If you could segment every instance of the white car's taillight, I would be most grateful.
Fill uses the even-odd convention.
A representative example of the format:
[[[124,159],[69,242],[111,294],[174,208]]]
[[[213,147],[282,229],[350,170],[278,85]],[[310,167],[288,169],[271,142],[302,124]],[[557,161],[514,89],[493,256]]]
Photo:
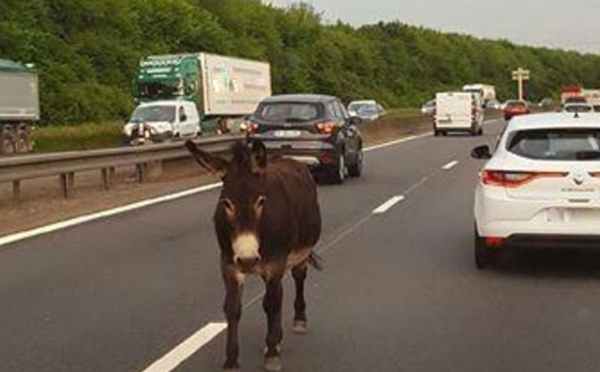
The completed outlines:
[[[497,186],[511,188],[519,187],[531,182],[534,180],[542,178],[562,178],[567,176],[568,172],[534,172],[510,171],[484,170],[481,175],[481,180],[483,184],[491,186]]]

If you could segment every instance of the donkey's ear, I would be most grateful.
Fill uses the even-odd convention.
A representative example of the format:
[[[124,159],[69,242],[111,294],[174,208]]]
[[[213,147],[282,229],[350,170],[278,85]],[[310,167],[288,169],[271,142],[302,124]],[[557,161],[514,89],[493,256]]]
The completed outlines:
[[[253,172],[259,172],[264,169],[267,165],[267,149],[262,141],[254,141],[252,145],[251,154],[251,166]]]
[[[185,143],[186,148],[190,151],[196,160],[201,166],[209,171],[219,178],[223,178],[227,170],[229,163],[224,159],[220,157],[206,152],[199,149],[193,141],[187,140]]]

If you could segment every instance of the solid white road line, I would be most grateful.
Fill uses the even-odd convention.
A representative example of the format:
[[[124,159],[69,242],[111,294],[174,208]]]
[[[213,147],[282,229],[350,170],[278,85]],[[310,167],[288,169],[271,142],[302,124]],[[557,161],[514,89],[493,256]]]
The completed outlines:
[[[449,170],[456,166],[459,162],[457,161],[453,161],[443,166],[442,169],[447,170]]]
[[[400,195],[399,196],[395,196],[390,199],[377,208],[371,213],[376,214],[383,214],[385,213],[394,206],[400,202],[404,200],[404,196]]]
[[[170,201],[216,189],[221,187],[222,183],[215,183],[180,192],[138,202],[113,209],[108,210],[67,220],[49,225],[18,233],[0,237],[0,247],[23,240],[78,225],[99,219],[108,217],[146,207],[165,202]],[[425,137],[431,136],[433,132],[429,132],[420,135],[412,136],[368,147],[363,149],[364,152],[368,152],[378,150]],[[499,119],[485,121],[485,125],[501,121]]]
[[[205,326],[180,344],[164,356],[142,371],[145,372],[169,372],[173,370],[198,350],[208,343],[228,327],[226,323],[210,323]]]
[[[220,187],[223,183],[216,183],[164,196],[146,200],[127,205],[113,209],[100,212],[75,218],[11,235],[0,237],[0,247],[26,239],[49,233],[95,220],[112,216],[126,212],[182,198],[199,193],[213,190]]]
[[[208,185],[180,192],[138,202],[113,209],[108,210],[67,220],[22,232],[0,237],[0,247],[30,238],[64,229],[99,219],[108,217],[146,207],[161,203],[178,199],[216,189],[222,186],[222,183],[214,183]],[[401,139],[365,148],[363,151],[368,152],[392,146],[431,135],[431,133],[427,133],[421,135],[408,137]]]

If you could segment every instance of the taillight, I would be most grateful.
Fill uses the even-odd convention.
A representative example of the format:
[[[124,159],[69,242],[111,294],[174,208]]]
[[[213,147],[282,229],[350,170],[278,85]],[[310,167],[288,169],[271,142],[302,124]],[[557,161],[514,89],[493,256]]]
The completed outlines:
[[[319,133],[321,134],[325,134],[329,135],[332,134],[337,133],[338,129],[339,129],[337,124],[333,122],[324,122],[316,124],[316,128]]]
[[[485,244],[489,247],[500,247],[503,243],[504,239],[500,237],[486,237],[485,240]]]
[[[257,123],[249,121],[245,122],[240,125],[240,130],[245,133],[248,134],[252,134],[257,132],[259,126]]]
[[[560,178],[565,177],[569,174],[565,172],[532,172],[510,171],[504,171],[486,170],[482,172],[481,179],[482,183],[491,186],[498,186],[510,188],[516,188],[524,185],[536,179],[543,178]]]

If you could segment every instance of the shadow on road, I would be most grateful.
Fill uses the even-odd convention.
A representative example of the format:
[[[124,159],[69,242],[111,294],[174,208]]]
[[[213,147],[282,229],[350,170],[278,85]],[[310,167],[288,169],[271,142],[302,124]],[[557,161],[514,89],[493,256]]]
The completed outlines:
[[[600,250],[580,249],[557,250],[555,249],[519,249],[519,251],[512,250],[506,252],[506,256],[499,268],[501,272],[539,278],[587,278],[600,279]]]

